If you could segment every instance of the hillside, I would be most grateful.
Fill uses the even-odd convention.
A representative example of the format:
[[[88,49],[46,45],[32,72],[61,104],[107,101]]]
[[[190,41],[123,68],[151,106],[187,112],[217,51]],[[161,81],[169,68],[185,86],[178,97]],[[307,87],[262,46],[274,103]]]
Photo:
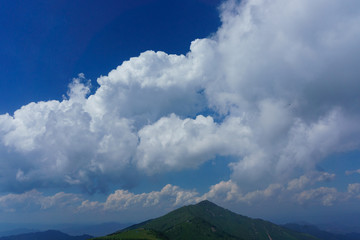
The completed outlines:
[[[86,240],[91,238],[94,237],[89,235],[75,236],[71,236],[62,232],[54,230],[47,230],[49,231],[30,233],[28,233],[16,235],[3,237],[0,237],[0,240]]]
[[[105,237],[96,238],[97,240],[106,239],[116,240],[117,239],[157,239],[162,240],[166,239],[173,240],[215,240],[219,239],[228,240],[233,240],[237,239],[242,240],[316,240],[316,238],[307,234],[297,232],[290,230],[260,219],[253,219],[234,213],[208,201],[204,201],[194,205],[186,206],[173,211],[161,217],[135,225]]]
[[[282,225],[285,227],[292,230],[309,234],[313,236],[315,236],[321,240],[359,240],[360,238],[360,234],[358,233],[337,234],[332,233],[321,230],[317,227],[312,225],[303,225],[292,223],[293,224],[288,224]]]

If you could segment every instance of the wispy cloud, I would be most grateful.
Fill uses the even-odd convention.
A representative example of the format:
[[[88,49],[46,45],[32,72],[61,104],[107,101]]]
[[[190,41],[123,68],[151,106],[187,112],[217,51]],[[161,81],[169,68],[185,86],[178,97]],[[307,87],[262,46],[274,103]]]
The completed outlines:
[[[345,171],[345,174],[348,175],[356,174],[360,174],[360,169],[356,169],[358,170],[349,170]]]

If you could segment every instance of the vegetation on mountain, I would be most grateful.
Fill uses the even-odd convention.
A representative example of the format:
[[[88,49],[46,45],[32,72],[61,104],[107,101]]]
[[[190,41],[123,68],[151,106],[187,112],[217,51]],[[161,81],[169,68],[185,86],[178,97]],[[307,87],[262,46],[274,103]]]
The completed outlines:
[[[120,239],[127,240],[133,239],[142,240],[168,240],[168,238],[166,237],[161,233],[154,230],[148,229],[138,228],[140,229],[125,230],[120,233],[122,234],[114,234],[99,238],[95,238],[97,239],[110,240],[116,240]]]
[[[105,237],[96,238],[97,240],[108,239],[116,240],[135,239],[157,239],[162,240],[166,239],[173,240],[216,240],[218,239],[227,240],[317,240],[318,239],[307,234],[297,232],[284,228],[272,223],[259,219],[252,219],[232,212],[208,201],[203,201],[195,205],[186,206],[173,211],[161,217],[138,224],[134,225],[130,227]],[[136,233],[139,236],[135,237]]]

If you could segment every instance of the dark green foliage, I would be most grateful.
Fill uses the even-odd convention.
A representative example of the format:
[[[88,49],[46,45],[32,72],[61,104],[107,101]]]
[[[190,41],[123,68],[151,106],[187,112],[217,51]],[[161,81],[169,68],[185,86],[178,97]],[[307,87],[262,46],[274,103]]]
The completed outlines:
[[[126,239],[125,235],[135,230],[152,231],[164,234],[157,239],[181,240],[214,240],[218,239],[227,240],[280,240],[316,240],[316,238],[306,234],[296,232],[259,219],[252,219],[232,212],[216,205],[208,201],[204,201],[195,205],[191,205],[180,208],[161,217],[132,226],[114,234],[101,239]],[[157,238],[142,238],[145,239],[155,239]]]
[[[141,240],[169,240],[163,234],[154,230],[148,229],[138,228],[140,229],[125,230],[120,233],[116,234],[112,234],[104,237],[96,238],[94,239],[99,240],[128,240],[132,239]]]

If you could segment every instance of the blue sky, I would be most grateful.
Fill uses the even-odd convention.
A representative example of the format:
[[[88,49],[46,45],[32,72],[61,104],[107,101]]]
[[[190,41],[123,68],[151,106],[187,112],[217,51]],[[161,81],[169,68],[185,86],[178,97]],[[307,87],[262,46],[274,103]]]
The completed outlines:
[[[355,0],[344,3],[340,1],[280,0],[270,1],[260,0],[238,1],[196,0],[168,1],[162,0],[110,1],[30,1],[2,1],[0,12],[0,73],[0,222],[25,222],[28,218],[37,223],[128,221],[135,222],[158,216],[180,206],[208,199],[239,213],[253,217],[260,217],[279,222],[292,221],[325,222],[330,219],[345,217],[353,224],[360,224],[360,110],[360,74],[357,64],[360,60],[360,31],[357,26],[360,19],[360,4]]]
[[[1,82],[1,112],[12,112],[29,102],[56,99],[61,100],[71,79],[82,71],[96,84],[96,78],[101,75],[105,75],[112,69],[131,57],[137,56],[142,52],[150,49],[165,51],[169,53],[184,54],[189,50],[189,43],[196,38],[205,37],[216,30],[220,23],[216,6],[219,1],[154,1],[150,0],[136,1],[108,1],[104,4],[100,1],[53,1],[49,2],[39,1],[24,2],[20,1],[2,1],[1,20],[1,71],[5,80]],[[12,89],[11,93],[5,89]]]

